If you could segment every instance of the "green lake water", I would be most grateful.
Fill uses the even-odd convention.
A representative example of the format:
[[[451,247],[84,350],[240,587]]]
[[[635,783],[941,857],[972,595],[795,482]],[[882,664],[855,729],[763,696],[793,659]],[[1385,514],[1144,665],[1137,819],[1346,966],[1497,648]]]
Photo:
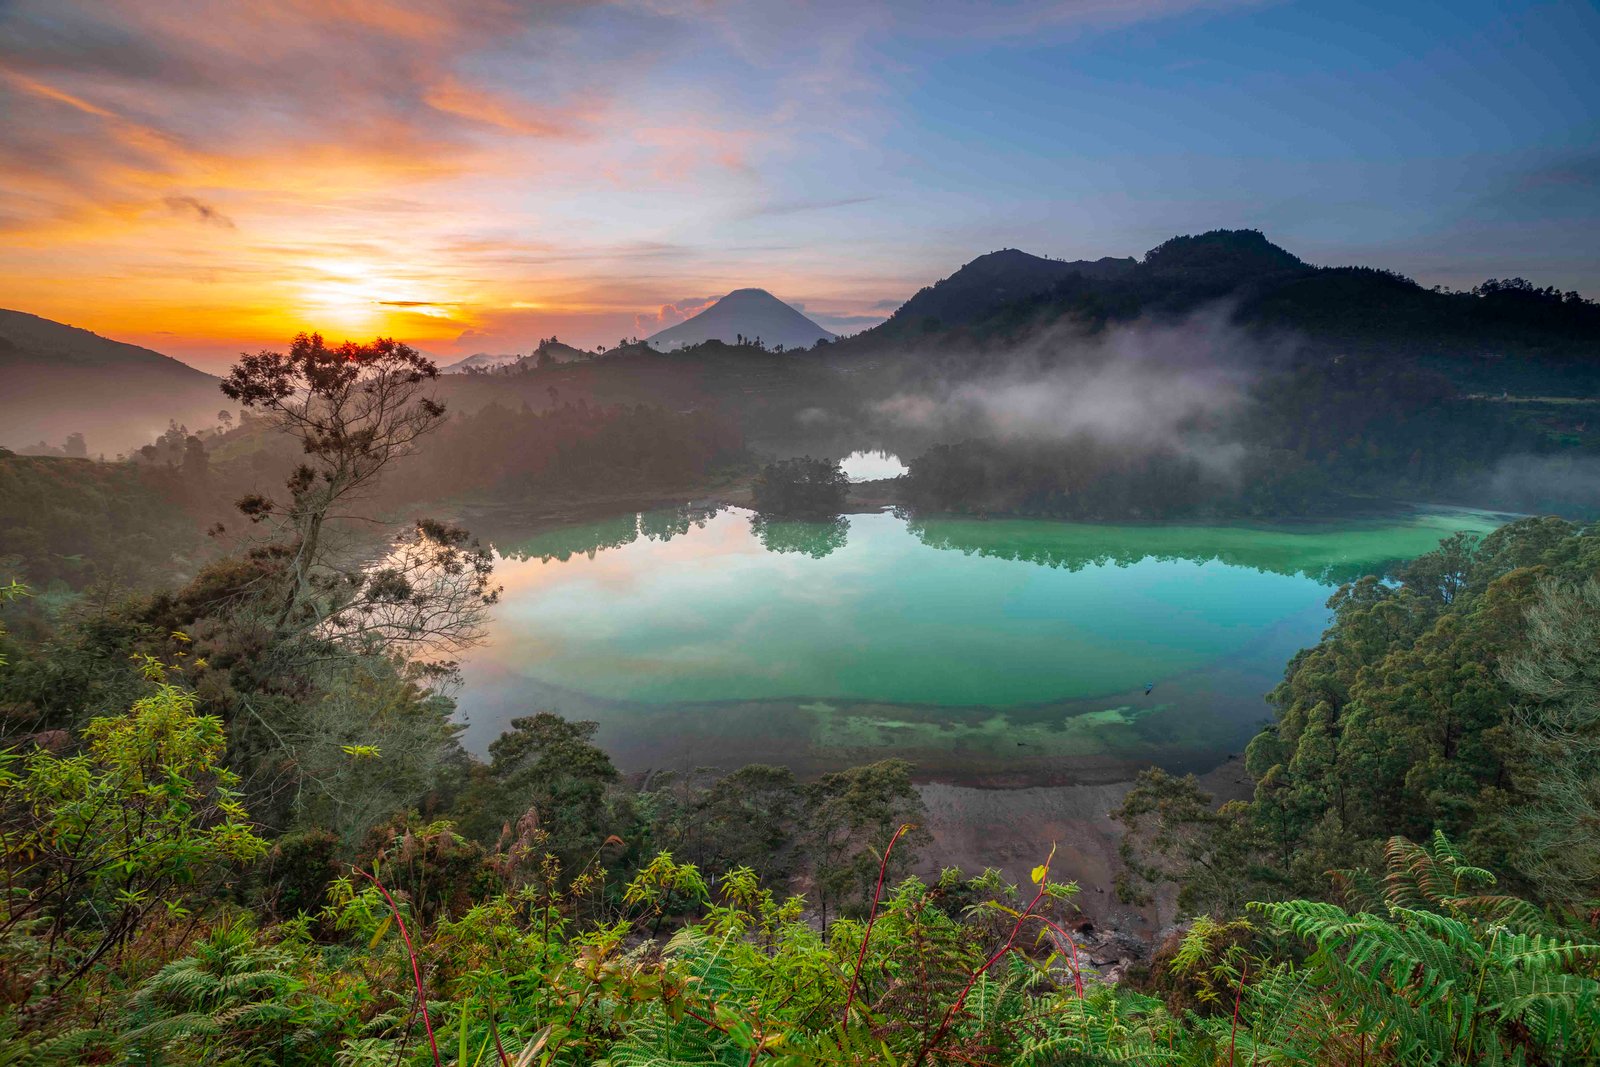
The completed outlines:
[[[545,709],[600,722],[599,740],[626,771],[782,762],[806,773],[892,755],[913,759],[926,777],[1000,785],[1110,780],[1152,761],[1179,770],[1209,767],[1240,748],[1269,714],[1263,699],[1294,651],[1315,641],[1330,617],[1324,603],[1338,582],[1422,553],[1456,530],[1486,533],[1501,517],[1464,510],[1425,511],[1391,518],[1276,526],[1087,525],[1027,520],[905,520],[889,514],[852,515],[831,524],[755,524],[747,512],[684,509],[567,528],[496,546],[504,589],[487,644],[466,656],[460,703],[468,747],[482,751],[513,717]]]

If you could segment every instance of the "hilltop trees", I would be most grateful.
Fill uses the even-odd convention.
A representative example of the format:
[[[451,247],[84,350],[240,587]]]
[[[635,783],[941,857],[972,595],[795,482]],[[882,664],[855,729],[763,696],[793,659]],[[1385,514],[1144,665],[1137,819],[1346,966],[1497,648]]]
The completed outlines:
[[[503,824],[517,837],[520,821],[539,833],[543,848],[560,860],[563,869],[575,875],[594,859],[605,838],[604,817],[606,788],[617,780],[618,774],[609,757],[591,742],[598,724],[589,721],[571,722],[547,711],[512,720],[505,732],[490,745],[490,786],[480,795],[483,808],[476,815],[481,821],[480,836],[489,837]]]
[[[804,822],[803,847],[809,859],[824,928],[830,915],[845,910],[858,914],[868,905],[881,855],[898,827],[923,819],[922,803],[911,781],[911,765],[903,760],[891,759],[822,776],[804,788]],[[904,842],[894,853],[891,873],[901,878],[910,870],[915,858],[914,844],[928,839],[925,830],[912,830],[913,840]]]

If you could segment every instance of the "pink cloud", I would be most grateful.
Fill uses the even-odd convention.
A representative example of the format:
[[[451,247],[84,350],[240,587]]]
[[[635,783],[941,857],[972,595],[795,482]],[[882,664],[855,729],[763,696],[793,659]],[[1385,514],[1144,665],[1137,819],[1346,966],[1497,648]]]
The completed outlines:
[[[720,298],[713,296],[700,298],[687,298],[674,303],[662,304],[655,313],[642,313],[634,316],[635,329],[640,336],[646,336],[692,317],[712,304]]]

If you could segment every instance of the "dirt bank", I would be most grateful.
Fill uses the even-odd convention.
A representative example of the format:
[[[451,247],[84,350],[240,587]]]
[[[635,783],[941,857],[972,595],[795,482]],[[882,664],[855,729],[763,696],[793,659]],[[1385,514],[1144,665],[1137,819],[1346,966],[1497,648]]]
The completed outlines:
[[[1079,883],[1078,906],[1097,924],[1147,939],[1175,919],[1171,895],[1149,907],[1137,908],[1117,903],[1113,884],[1122,864],[1118,855],[1120,828],[1106,813],[1119,806],[1132,781],[1105,784],[989,789],[930,782],[917,786],[928,812],[927,827],[934,840],[923,851],[919,874],[936,878],[940,867],[955,866],[974,874],[988,867],[998,868],[1009,882],[1027,886],[1031,869],[1045,859],[1053,842],[1057,849],[1051,877]],[[1252,788],[1240,757],[1236,756],[1199,778],[1203,788],[1214,795],[1216,803],[1249,798]]]

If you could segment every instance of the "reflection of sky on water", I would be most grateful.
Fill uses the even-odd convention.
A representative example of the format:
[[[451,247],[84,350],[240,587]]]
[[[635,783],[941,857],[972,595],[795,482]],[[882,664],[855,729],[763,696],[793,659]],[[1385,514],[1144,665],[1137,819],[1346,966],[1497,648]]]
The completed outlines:
[[[847,713],[866,723],[903,718],[897,708],[921,706],[935,735],[940,721],[1020,715],[1039,705],[1138,693],[1151,680],[1174,714],[1256,721],[1266,712],[1260,698],[1294,650],[1314,641],[1327,621],[1328,577],[1422,552],[1451,529],[1493,525],[1480,517],[1457,513],[1294,527],[1098,527],[1032,521],[935,520],[911,524],[887,514],[849,516],[847,531],[822,534],[808,547],[799,523],[784,538],[800,550],[764,550],[745,512],[731,510],[673,522],[662,516],[614,520],[537,535],[503,557],[496,573],[506,590],[494,613],[490,642],[465,656],[461,709],[472,722],[468,743],[481,750],[510,717],[546,707],[604,721],[604,734],[620,749],[682,739],[681,731],[652,740],[668,709],[697,709],[706,762],[717,762],[716,703],[773,701],[765,716],[746,714],[742,753],[783,760],[787,747],[817,743],[804,708],[821,701],[874,709]],[[760,746],[761,721],[772,731],[769,752]]]
[[[860,482],[899,477],[907,472],[908,468],[897,456],[886,451],[856,451],[845,457],[839,463],[850,482]]]

